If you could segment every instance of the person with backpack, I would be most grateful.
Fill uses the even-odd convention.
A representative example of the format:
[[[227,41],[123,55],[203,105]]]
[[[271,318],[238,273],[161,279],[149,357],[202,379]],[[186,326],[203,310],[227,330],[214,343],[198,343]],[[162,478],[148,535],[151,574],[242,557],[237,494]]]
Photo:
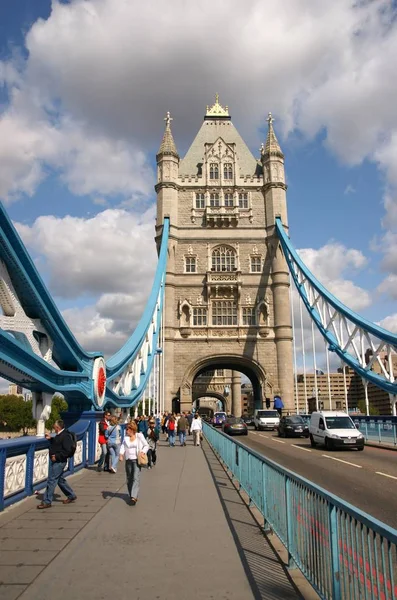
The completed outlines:
[[[147,441],[149,448],[147,453],[148,459],[148,469],[150,469],[156,464],[157,456],[157,442],[159,438],[159,428],[156,427],[155,422],[152,418],[149,421],[149,426],[147,434]]]
[[[168,417],[167,426],[167,431],[169,446],[171,447],[175,447],[175,434],[176,426],[175,419],[173,415],[172,415]]]
[[[49,450],[49,470],[46,490],[43,497],[42,503],[36,507],[39,509],[46,509],[51,507],[55,489],[57,485],[65,495],[67,499],[63,500],[63,504],[69,504],[75,501],[77,497],[63,475],[68,459],[72,457],[76,450],[77,442],[75,434],[66,429],[63,420],[57,420],[54,425],[55,436],[48,435],[44,436],[50,441]]]

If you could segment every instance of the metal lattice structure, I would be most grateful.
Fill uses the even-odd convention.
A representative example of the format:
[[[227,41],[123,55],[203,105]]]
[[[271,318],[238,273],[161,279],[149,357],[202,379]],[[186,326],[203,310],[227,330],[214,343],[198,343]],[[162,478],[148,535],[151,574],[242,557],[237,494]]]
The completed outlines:
[[[394,407],[397,397],[397,381],[394,375],[392,358],[397,350],[397,336],[360,316],[341,303],[336,297],[323,287],[309,270],[300,258],[283,227],[281,220],[277,217],[276,222],[277,233],[293,280],[297,290],[311,318],[328,345],[328,350],[337,354],[341,361],[350,367],[366,382],[373,383],[390,394]]]

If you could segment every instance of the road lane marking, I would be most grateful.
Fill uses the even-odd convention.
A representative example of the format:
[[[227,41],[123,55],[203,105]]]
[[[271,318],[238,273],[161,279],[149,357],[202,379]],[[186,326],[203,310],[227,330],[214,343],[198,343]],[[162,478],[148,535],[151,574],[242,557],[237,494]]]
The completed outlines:
[[[312,450],[301,446],[295,445],[297,444],[293,444],[291,445],[297,448],[308,452],[312,452]]]
[[[389,478],[396,480],[397,480],[397,477],[395,476],[390,475],[382,472],[377,472],[375,473],[386,477]]]
[[[363,467],[360,465],[356,465],[358,464],[353,463],[327,455],[323,454],[322,456],[326,458],[334,460],[342,463],[347,464],[354,467],[362,469],[361,468]]]
[[[285,444],[286,442],[283,441],[275,438],[271,438],[272,440],[276,442]]]
[[[270,437],[262,434],[259,434],[259,436],[267,439]]]

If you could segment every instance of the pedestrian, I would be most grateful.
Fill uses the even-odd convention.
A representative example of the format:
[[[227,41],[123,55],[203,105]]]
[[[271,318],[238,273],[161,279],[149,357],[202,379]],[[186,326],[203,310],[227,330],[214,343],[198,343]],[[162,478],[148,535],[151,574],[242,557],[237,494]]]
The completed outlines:
[[[175,444],[175,430],[176,426],[174,416],[172,415],[168,417],[167,426],[167,431],[169,446],[174,448]]]
[[[157,428],[153,419],[149,419],[149,425],[147,437],[147,441],[149,448],[148,453],[148,468],[150,469],[151,467],[156,465],[157,457],[157,442],[159,438],[159,429]]]
[[[193,418],[193,415],[191,411],[190,410],[187,416],[188,424],[188,432],[190,436],[191,434],[191,426]]]
[[[108,470],[108,455],[107,441],[105,433],[108,428],[110,421],[111,414],[109,411],[105,411],[103,419],[99,423],[99,433],[98,442],[101,447],[101,455],[98,462],[97,469],[100,473],[104,467],[104,470]]]
[[[148,422],[145,415],[141,415],[141,416],[138,423],[138,432],[143,434],[146,439],[147,436],[148,426]]]
[[[202,424],[201,418],[200,417],[198,413],[196,412],[192,421],[191,430],[193,434],[193,445],[196,446],[200,446],[201,442]]]
[[[143,434],[137,431],[137,427],[135,422],[132,422],[127,425],[125,437],[120,448],[120,455],[119,459],[122,463],[125,459],[125,467],[127,483],[127,487],[131,505],[135,505],[138,500],[140,485],[140,481],[141,467],[140,462],[142,454],[147,455],[149,448],[147,441]]]
[[[117,473],[117,467],[119,459],[119,454],[121,443],[121,428],[118,422],[119,421],[117,416],[112,416],[110,419],[110,423],[108,428],[105,432],[105,436],[107,440],[108,449],[109,455],[109,472],[113,473]]]
[[[177,431],[179,436],[180,446],[186,446],[186,430],[188,429],[189,425],[185,413],[183,413],[180,417],[177,423]]]
[[[161,422],[162,433],[165,434],[166,432],[168,416],[168,412],[165,412],[163,415]]]
[[[284,407],[284,405],[280,396],[279,395],[275,395],[274,398],[274,409],[276,409],[279,414],[280,418],[282,417],[282,410]]]
[[[55,436],[48,435],[44,436],[50,441],[49,452],[49,470],[46,490],[44,494],[42,502],[36,507],[39,509],[46,509],[52,506],[54,492],[57,485],[65,495],[67,499],[63,500],[63,504],[73,503],[77,498],[73,490],[67,482],[63,474],[67,464],[67,460],[74,455],[76,448],[76,436],[66,429],[63,421],[59,419],[54,423]]]

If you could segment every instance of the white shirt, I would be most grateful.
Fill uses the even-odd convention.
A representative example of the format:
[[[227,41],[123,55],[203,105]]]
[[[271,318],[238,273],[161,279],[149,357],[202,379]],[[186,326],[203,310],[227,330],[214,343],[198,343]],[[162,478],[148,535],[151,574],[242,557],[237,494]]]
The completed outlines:
[[[149,447],[145,438],[142,433],[137,433],[134,441],[131,441],[129,436],[126,435],[122,444],[120,448],[120,455],[125,457],[126,460],[137,460],[137,456],[138,452],[142,452],[147,453]]]
[[[193,418],[191,426],[191,431],[200,430],[201,432],[202,428],[202,422],[200,418]]]

